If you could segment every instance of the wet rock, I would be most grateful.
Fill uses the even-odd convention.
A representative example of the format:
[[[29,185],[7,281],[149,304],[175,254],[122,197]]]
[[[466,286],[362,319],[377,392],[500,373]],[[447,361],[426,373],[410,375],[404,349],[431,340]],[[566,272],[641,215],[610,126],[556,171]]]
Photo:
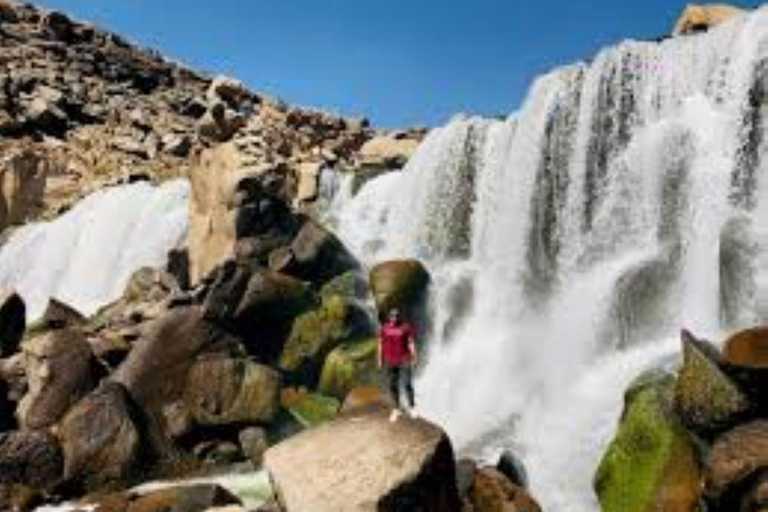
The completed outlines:
[[[692,512],[697,510],[701,492],[701,472],[697,459],[697,452],[688,433],[671,410],[671,404],[674,382],[672,377],[663,373],[654,373],[640,378],[625,394],[625,406],[617,432],[606,451],[595,476],[595,487],[603,512],[678,512]]]
[[[675,407],[683,422],[694,431],[707,433],[723,429],[732,425],[749,410],[750,404],[747,398],[739,388],[719,367],[719,354],[714,346],[696,339],[688,331],[682,331],[683,347],[683,364],[678,374],[675,386]]]
[[[278,412],[281,377],[279,373],[268,367],[253,363],[245,359],[212,358],[195,362],[190,369],[184,394],[184,400],[193,419],[200,425],[221,425],[237,423],[269,423]]]
[[[269,444],[266,431],[262,428],[256,427],[249,427],[240,431],[238,438],[241,452],[256,468],[260,468],[262,464],[264,454],[269,447]]]
[[[504,451],[501,455],[496,465],[496,469],[508,479],[513,484],[523,489],[528,489],[528,478],[526,469],[520,459],[512,453],[508,451]]]
[[[292,381],[311,386],[316,384],[325,359],[329,352],[346,341],[365,339],[375,334],[367,312],[356,303],[338,296],[331,296],[324,300],[318,309],[302,314],[294,322],[280,357],[279,368],[288,375]]]
[[[375,337],[360,341],[345,343],[331,351],[325,359],[318,386],[320,392],[343,400],[352,389],[364,386],[374,386],[381,382],[382,376],[377,364],[378,341]]]
[[[302,427],[306,428],[310,428],[332,420],[337,414],[340,408],[339,400],[316,393],[310,393],[303,389],[285,389],[281,395],[281,404]]]
[[[11,484],[21,484],[40,489],[51,489],[60,481],[63,469],[61,448],[54,437],[42,431],[25,431],[0,434],[0,487]]]
[[[430,277],[424,266],[418,260],[395,260],[377,264],[370,272],[370,285],[380,316],[385,317],[390,308],[399,308],[406,317],[412,316],[422,309],[425,300]]]
[[[0,290],[0,357],[8,357],[17,352],[25,330],[26,324],[26,306],[23,300],[19,294],[12,290]]]
[[[475,510],[485,512],[505,512],[509,511],[520,512],[541,512],[541,508],[538,504],[528,493],[524,488],[508,480],[505,475],[493,468],[481,468],[475,472],[473,482],[469,494],[469,500]]]
[[[71,483],[76,482],[86,489],[96,489],[113,482],[124,483],[129,481],[141,461],[142,449],[142,434],[138,425],[140,413],[132,402],[124,387],[118,383],[106,381],[96,390],[76,404],[67,414],[61,422],[58,432],[64,454],[64,472],[66,480]]]
[[[748,482],[763,470],[768,469],[768,420],[761,419],[737,426],[716,439],[713,444],[705,463],[705,473],[706,493],[709,498],[716,502],[723,502],[721,506],[734,500],[734,496],[728,494],[735,489],[737,495],[746,489],[740,489],[741,485]]]
[[[41,336],[25,341],[22,346],[26,362],[26,373],[28,384],[28,391],[19,404],[17,414],[20,423],[24,428],[35,429],[44,428],[56,423],[74,403],[94,388],[99,376],[96,363],[88,343],[82,331],[74,328],[65,328],[51,331]]]
[[[451,512],[460,510],[461,506],[456,487],[455,466],[452,447],[448,438],[439,428],[425,421],[404,418],[392,424],[386,411],[338,419],[297,435],[268,450],[265,457],[265,466],[273,480],[279,501],[285,511],[337,512],[341,510],[371,510],[386,511],[413,510]]]
[[[341,410],[342,414],[354,414],[363,412],[380,411],[388,411],[395,407],[395,405],[391,397],[382,391],[380,387],[368,386],[360,386],[352,389],[345,397]]]

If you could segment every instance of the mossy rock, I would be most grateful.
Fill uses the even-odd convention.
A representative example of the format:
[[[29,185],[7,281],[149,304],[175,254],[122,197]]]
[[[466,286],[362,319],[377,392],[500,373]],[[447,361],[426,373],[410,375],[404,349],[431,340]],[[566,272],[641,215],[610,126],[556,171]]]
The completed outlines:
[[[697,450],[691,437],[671,410],[670,402],[674,384],[673,378],[664,372],[646,374],[641,382],[631,386],[625,397],[625,407],[616,435],[606,451],[595,476],[595,487],[603,512],[691,512],[700,510],[702,473],[699,465]]]
[[[384,318],[392,308],[399,308],[407,318],[417,317],[423,310],[426,299],[430,276],[423,264],[417,260],[394,260],[381,263],[375,266],[370,272],[370,285],[380,317]]]
[[[376,362],[377,348],[378,342],[376,338],[371,338],[365,340],[343,344],[332,351],[326,358],[319,381],[318,390],[322,393],[344,399],[353,388],[363,386],[374,386],[380,383],[381,375]]]
[[[338,414],[341,404],[337,399],[317,393],[310,393],[305,390],[285,389],[281,395],[281,401],[282,405],[290,414],[293,418],[306,428],[311,428],[331,420]]]
[[[367,313],[356,303],[338,295],[332,295],[324,300],[318,309],[300,315],[295,321],[283,349],[279,363],[280,369],[288,374],[291,381],[308,386],[315,386],[325,358],[334,348],[346,341],[368,337],[372,332],[372,325]]]
[[[684,362],[678,374],[675,385],[675,407],[680,417],[686,426],[703,435],[726,429],[734,424],[750,410],[750,404],[746,396],[739,388],[718,366],[719,355],[715,347],[695,338],[684,330],[683,337],[683,346]]]
[[[338,296],[348,298],[352,298],[363,299],[370,293],[366,281],[358,272],[353,270],[344,273],[334,278],[323,286],[320,290],[320,296],[324,301],[334,296]]]

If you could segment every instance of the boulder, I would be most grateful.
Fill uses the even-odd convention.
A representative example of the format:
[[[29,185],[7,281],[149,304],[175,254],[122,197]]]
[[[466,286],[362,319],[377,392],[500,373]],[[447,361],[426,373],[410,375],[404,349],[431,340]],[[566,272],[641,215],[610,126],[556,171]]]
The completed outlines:
[[[526,469],[520,459],[512,453],[508,451],[504,451],[500,456],[495,468],[506,477],[511,483],[524,489],[528,489],[528,478]]]
[[[429,274],[425,267],[418,260],[394,260],[381,263],[372,268],[370,272],[370,285],[380,317],[384,318],[389,310],[396,307],[407,317],[413,316],[419,312],[423,307],[430,278]]]
[[[341,413],[346,415],[351,414],[356,414],[364,412],[379,411],[388,411],[395,407],[394,400],[386,393],[382,392],[381,388],[372,386],[360,386],[352,389],[346,396],[341,409]]]
[[[336,348],[325,358],[318,386],[319,392],[341,399],[347,397],[350,391],[361,386],[374,386],[381,382],[381,373],[377,366],[378,339],[370,338],[365,340],[345,343]]]
[[[266,432],[263,428],[257,427],[247,427],[239,432],[238,437],[241,452],[256,468],[260,468],[262,464],[264,454],[269,447],[269,443]]]
[[[674,400],[676,410],[686,426],[699,433],[709,433],[727,428],[732,425],[749,410],[750,404],[747,398],[739,388],[719,367],[719,354],[714,346],[696,339],[688,331],[682,331],[683,349],[683,363],[676,380]]]
[[[42,209],[47,177],[49,173],[50,163],[41,153],[28,149],[22,149],[0,159],[0,231],[12,225],[20,225],[27,221],[36,217]]]
[[[415,131],[410,133],[397,132],[381,134],[368,140],[359,150],[357,154],[357,164],[360,170],[367,173],[383,172],[400,169],[404,166],[421,143],[424,133]]]
[[[281,395],[281,404],[291,415],[300,424],[305,428],[311,428],[331,420],[336,416],[340,408],[339,400],[316,393],[310,393],[305,390],[285,389]]]
[[[218,101],[210,105],[206,112],[198,122],[197,129],[200,137],[215,142],[225,142],[230,140],[240,128],[244,127],[246,123],[245,118],[238,112],[230,108],[224,102]]]
[[[74,403],[94,388],[99,377],[95,360],[85,336],[81,330],[74,328],[67,328],[52,331],[25,341],[22,346],[26,362],[26,374],[28,385],[28,391],[19,404],[17,415],[20,423],[24,428],[35,429],[44,428],[56,423]]]
[[[199,512],[210,508],[231,505],[241,505],[240,500],[230,492],[221,486],[213,484],[196,484],[179,486],[150,492],[137,498],[130,503],[126,512]]]
[[[303,225],[282,258],[270,258],[270,266],[273,270],[315,283],[324,283],[335,277],[358,267],[357,261],[346,249],[335,235],[317,223],[308,219]]]
[[[168,311],[166,315],[149,323],[143,335],[135,344],[125,361],[116,369],[111,378],[124,385],[132,397],[146,412],[159,413],[165,406],[181,399],[185,389],[189,370],[197,358],[204,354],[227,354],[237,353],[241,350],[239,341],[217,326],[205,320],[202,308],[196,306],[175,308]]]
[[[271,476],[279,502],[286,512],[392,512],[404,510],[455,512],[461,509],[456,483],[454,456],[450,441],[442,430],[426,421],[403,418],[394,424],[389,421],[387,411],[341,418],[301,433],[271,448],[265,455],[265,466]]]
[[[338,296],[331,296],[324,300],[318,309],[302,314],[294,322],[280,357],[279,368],[288,375],[291,380],[309,386],[315,386],[324,362],[330,351],[346,341],[364,339],[374,334],[372,324],[367,313],[357,303]]]
[[[88,324],[88,320],[82,314],[70,306],[54,298],[49,300],[42,318],[43,323],[50,329],[61,329],[69,327],[82,327]]]
[[[750,482],[761,472],[768,468],[768,420],[760,419],[736,427],[716,439],[713,444],[705,462],[705,486],[707,496],[712,500],[723,505],[734,497],[729,495],[730,490],[744,491],[741,486]]]
[[[263,269],[255,271],[250,278],[234,313],[234,325],[236,332],[241,333],[246,340],[249,353],[266,363],[274,361],[280,356],[285,341],[291,330],[294,319],[315,305],[314,295],[309,287],[297,279],[268,270]]]
[[[184,393],[184,400],[193,419],[200,425],[223,425],[235,423],[269,423],[278,412],[281,377],[278,372],[268,367],[251,362],[246,359],[237,359],[217,357],[198,361],[193,364],[189,372]]]
[[[768,328],[762,327],[757,327],[738,332],[729,337],[723,345],[722,364],[724,371],[733,378],[747,394],[757,407],[761,409],[768,409],[768,400],[765,395],[768,390]]]
[[[55,438],[47,433],[40,431],[25,431],[0,434],[0,486],[11,484],[21,484],[40,489],[51,489],[61,480],[63,468],[61,449]]]
[[[334,296],[338,296],[350,299],[357,299],[363,301],[367,300],[370,296],[370,292],[366,278],[358,270],[351,270],[335,277],[323,285],[320,289],[320,295],[323,300]]]
[[[26,325],[26,306],[24,301],[18,293],[12,290],[0,289],[0,357],[8,357],[16,352],[23,337]]]
[[[58,431],[64,454],[64,475],[67,482],[76,482],[86,489],[95,489],[113,482],[126,484],[133,477],[142,457],[142,434],[139,427],[140,421],[140,413],[132,402],[125,388],[116,382],[105,381],[99,388],[78,402],[67,414],[61,422]]]
[[[39,490],[28,486],[17,484],[0,484],[0,510],[16,512],[31,512],[37,509],[37,507],[43,504],[45,498]]]
[[[702,5],[692,4],[688,4],[683,12],[677,21],[673,30],[673,36],[683,35],[693,33],[705,31],[714,26],[745,12],[743,9],[727,4],[706,4]]]
[[[697,512],[701,489],[701,471],[698,464],[696,449],[688,433],[671,410],[671,403],[674,381],[670,375],[661,372],[643,376],[625,393],[625,405],[617,432],[607,449],[595,475],[595,488],[603,512]]]
[[[541,508],[538,504],[528,493],[524,488],[509,481],[504,474],[493,468],[482,468],[475,471],[474,478],[469,493],[469,501],[477,512],[541,512]]]

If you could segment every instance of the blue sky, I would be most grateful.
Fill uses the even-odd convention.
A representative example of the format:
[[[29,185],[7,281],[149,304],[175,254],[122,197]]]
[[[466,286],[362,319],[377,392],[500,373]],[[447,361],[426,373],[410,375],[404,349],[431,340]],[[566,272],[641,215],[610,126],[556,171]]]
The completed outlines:
[[[653,38],[669,33],[685,2],[668,0],[468,0],[215,0],[41,0],[41,4],[117,32],[134,41],[210,73],[223,73],[238,77],[256,90],[272,93],[290,103],[321,108],[348,115],[366,115],[376,126],[440,125],[457,112],[491,115],[506,114],[518,108],[533,77],[558,65],[591,58],[603,46],[627,38]]]

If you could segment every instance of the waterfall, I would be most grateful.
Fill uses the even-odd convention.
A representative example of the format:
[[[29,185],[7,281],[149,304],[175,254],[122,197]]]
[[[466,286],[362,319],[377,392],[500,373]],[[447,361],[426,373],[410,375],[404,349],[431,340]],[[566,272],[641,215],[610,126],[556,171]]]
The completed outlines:
[[[40,317],[50,297],[59,299],[87,315],[120,296],[133,272],[144,266],[158,267],[165,263],[169,251],[186,241],[189,187],[187,180],[175,180],[156,187],[144,182],[99,190],[80,201],[69,211],[53,221],[30,224],[15,230],[0,250],[0,286],[16,289],[26,300],[29,319]]]
[[[433,274],[430,351],[417,383],[418,400],[425,415],[445,425],[459,449],[486,453],[512,446],[526,461],[535,493],[549,512],[598,510],[590,482],[600,456],[618,420],[624,387],[640,371],[679,351],[678,331],[682,325],[717,340],[725,331],[768,319],[768,230],[759,221],[768,215],[765,124],[768,104],[768,7],[726,22],[704,34],[651,42],[626,41],[600,52],[593,61],[559,69],[536,80],[521,109],[503,121],[460,116],[431,132],[403,170],[370,180],[358,193],[341,190],[332,208],[340,236],[368,265],[392,257],[420,257]]]

